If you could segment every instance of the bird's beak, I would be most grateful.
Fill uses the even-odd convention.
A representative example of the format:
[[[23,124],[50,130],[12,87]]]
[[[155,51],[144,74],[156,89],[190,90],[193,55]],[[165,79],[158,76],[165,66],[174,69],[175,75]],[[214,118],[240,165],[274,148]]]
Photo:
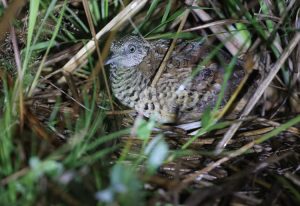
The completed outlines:
[[[104,65],[108,65],[117,61],[119,60],[117,59],[121,58],[117,55],[110,54],[106,59],[104,63]]]

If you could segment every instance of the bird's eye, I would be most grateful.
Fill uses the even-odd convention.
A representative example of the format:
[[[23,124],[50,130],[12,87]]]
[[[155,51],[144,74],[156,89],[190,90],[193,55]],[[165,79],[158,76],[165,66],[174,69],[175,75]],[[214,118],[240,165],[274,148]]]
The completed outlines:
[[[134,53],[136,49],[137,48],[133,45],[129,45],[129,48],[128,46],[130,53]]]

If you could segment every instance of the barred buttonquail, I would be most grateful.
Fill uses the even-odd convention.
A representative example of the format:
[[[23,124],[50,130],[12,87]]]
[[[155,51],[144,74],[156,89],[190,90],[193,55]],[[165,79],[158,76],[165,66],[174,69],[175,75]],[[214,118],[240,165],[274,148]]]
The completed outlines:
[[[190,42],[181,40],[177,41],[174,51],[168,61],[164,71],[156,85],[152,88],[151,83],[171,43],[169,40],[161,40],[147,41],[137,36],[129,35],[113,42],[111,46],[111,55],[105,63],[110,65],[110,77],[112,90],[116,98],[123,104],[137,111],[147,117],[154,115],[159,122],[164,123],[172,123],[176,122],[185,123],[195,120],[199,120],[205,108],[214,106],[220,92],[223,81],[225,69],[229,62],[228,54],[220,51],[216,58],[212,59],[206,64],[202,68],[195,77],[191,78],[192,71],[208,56],[213,49],[213,47],[204,42]],[[230,79],[228,83],[222,103],[224,105],[237,86],[244,75],[241,64],[237,64],[234,69]]]

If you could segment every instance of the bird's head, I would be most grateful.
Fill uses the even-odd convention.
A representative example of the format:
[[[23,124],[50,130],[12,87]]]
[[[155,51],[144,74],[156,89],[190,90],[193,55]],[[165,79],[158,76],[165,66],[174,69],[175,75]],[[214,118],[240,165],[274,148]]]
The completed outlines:
[[[129,35],[113,42],[110,49],[111,54],[110,55],[105,62],[105,65],[109,65],[114,68],[127,68],[134,67],[140,64],[144,59],[147,55],[150,48],[150,46],[148,42],[147,42],[143,39],[137,36],[133,35]]]

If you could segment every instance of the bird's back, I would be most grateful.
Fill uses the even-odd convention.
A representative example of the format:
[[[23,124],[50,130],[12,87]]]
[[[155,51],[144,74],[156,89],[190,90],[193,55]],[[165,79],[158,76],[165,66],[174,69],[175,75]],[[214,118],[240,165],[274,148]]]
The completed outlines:
[[[221,89],[224,79],[224,72],[230,60],[223,53],[219,55],[219,61],[212,59],[206,59],[212,50],[210,46],[197,42],[186,42],[182,41],[177,44],[168,62],[164,71],[156,85],[152,87],[149,85],[141,94],[141,100],[135,106],[136,110],[142,113],[146,116],[156,115],[159,120],[166,123],[175,122],[187,122],[199,119],[205,108],[210,108],[214,107]],[[244,74],[242,67],[237,65],[228,83],[226,91],[221,106],[224,105],[234,91]],[[169,42],[160,40],[152,43],[155,53],[151,54],[157,58],[153,61],[161,62],[169,46]],[[157,71],[158,64],[150,62],[147,67]]]

